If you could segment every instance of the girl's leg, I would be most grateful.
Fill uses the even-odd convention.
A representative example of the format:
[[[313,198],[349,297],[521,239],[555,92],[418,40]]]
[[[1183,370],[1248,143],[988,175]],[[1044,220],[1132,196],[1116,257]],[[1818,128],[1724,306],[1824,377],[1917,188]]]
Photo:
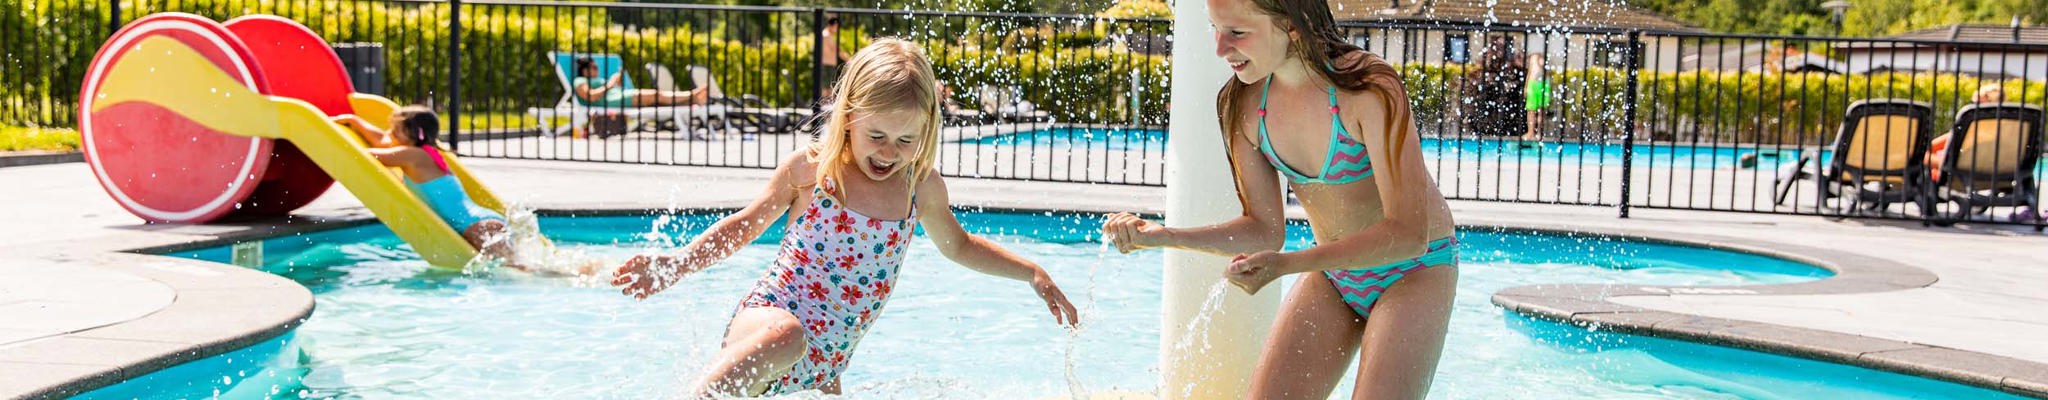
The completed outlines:
[[[1304,273],[1288,295],[1260,357],[1247,399],[1273,399],[1328,398],[1357,348],[1359,336],[1366,324],[1343,301],[1339,293],[1322,272]]]
[[[796,317],[786,310],[768,307],[750,307],[742,310],[736,314],[726,335],[723,347],[705,368],[702,376],[693,386],[694,396],[701,398],[714,394],[737,395],[749,395],[762,392],[768,383],[790,370],[805,356],[807,349],[804,330]]]
[[[842,395],[841,377],[834,377],[829,381],[820,387],[821,392],[828,395]]]
[[[636,89],[631,94],[633,104],[645,106],[650,105],[658,106],[704,104],[708,95],[708,90],[699,88],[686,91],[661,91],[650,89]]]
[[[1364,328],[1355,390],[1352,399],[1423,399],[1428,392],[1443,346],[1453,302],[1458,271],[1454,264],[1427,268],[1409,273],[1391,285],[1378,300]]]
[[[516,262],[509,229],[504,220],[490,219],[484,219],[472,224],[462,232],[464,239],[485,256],[504,261],[506,266],[525,271],[534,271],[529,267]]]

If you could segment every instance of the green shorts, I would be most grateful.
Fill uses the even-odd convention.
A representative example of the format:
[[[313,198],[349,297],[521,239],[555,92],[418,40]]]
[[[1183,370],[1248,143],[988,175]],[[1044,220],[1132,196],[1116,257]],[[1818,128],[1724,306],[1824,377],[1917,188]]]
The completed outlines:
[[[1549,94],[1550,86],[1546,80],[1540,79],[1530,81],[1526,90],[1526,95],[1525,110],[1538,110],[1547,108],[1550,102],[1550,98]]]

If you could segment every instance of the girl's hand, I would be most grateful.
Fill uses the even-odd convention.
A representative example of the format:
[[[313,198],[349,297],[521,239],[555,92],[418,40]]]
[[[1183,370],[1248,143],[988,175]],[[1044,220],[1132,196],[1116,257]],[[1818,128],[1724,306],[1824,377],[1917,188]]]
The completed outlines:
[[[1272,251],[1263,251],[1256,253],[1248,254],[1241,254],[1233,258],[1229,264],[1225,274],[1225,278],[1250,294],[1255,294],[1262,288],[1283,274],[1284,261],[1279,253]]]
[[[1069,328],[1078,327],[1078,322],[1077,312],[1074,307],[1048,275],[1041,271],[1033,278],[1031,283],[1035,291],[1045,302],[1058,323]]]
[[[614,272],[614,279],[611,284],[622,289],[620,293],[640,299],[644,299],[674,285],[685,271],[684,263],[670,256],[637,255],[628,261]]]
[[[1154,247],[1158,247],[1165,230],[1163,226],[1152,223],[1129,213],[1116,213],[1108,216],[1102,228],[1103,232],[1113,245],[1122,253],[1128,253],[1135,250]]]
[[[334,123],[346,127],[353,128],[357,126],[357,121],[361,120],[357,116],[350,114],[345,114],[327,118]]]

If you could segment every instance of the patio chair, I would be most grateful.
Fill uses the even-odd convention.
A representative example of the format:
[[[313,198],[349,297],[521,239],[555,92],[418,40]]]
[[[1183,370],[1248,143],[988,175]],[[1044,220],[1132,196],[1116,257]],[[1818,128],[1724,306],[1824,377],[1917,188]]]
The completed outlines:
[[[976,92],[982,107],[981,111],[996,121],[1003,122],[1042,122],[1051,120],[1049,113],[1035,109],[1035,105],[1017,95],[1010,95],[992,86],[984,85]]]
[[[623,65],[622,58],[613,54],[585,54],[565,52],[549,52],[548,57],[563,90],[563,96],[552,107],[532,107],[527,111],[538,119],[544,134],[551,137],[588,124],[594,115],[618,115],[630,120],[668,122],[679,128],[691,126],[688,122],[695,121],[708,124],[715,120],[725,123],[728,107],[719,104],[674,106],[608,107],[592,105],[575,97],[573,81],[575,60],[578,56],[589,56],[596,64],[599,70],[598,76],[607,77],[619,72]],[[628,75],[622,78],[619,90],[631,90],[635,86]],[[554,119],[569,118],[570,124],[562,126],[554,126]]]
[[[1834,143],[1832,157],[1818,182],[1822,208],[1828,208],[1837,197],[1851,201],[1852,207],[1839,207],[1844,210],[1859,208],[1864,211],[1881,212],[1894,203],[1914,203],[1924,216],[1932,210],[1932,203],[1923,189],[1927,172],[1923,160],[1934,126],[1932,107],[1925,103],[1899,99],[1870,99],[1850,103]]]
[[[946,126],[957,126],[978,125],[992,122],[988,114],[980,110],[965,108],[953,100],[951,95],[941,99],[941,110]],[[942,88],[949,88],[955,86],[942,83]]]
[[[1936,204],[1949,206],[1949,210],[1928,215],[1937,224],[1946,225],[1966,219],[1971,215],[1983,215],[1993,208],[2025,206],[2030,210],[2039,210],[2036,170],[2040,158],[2043,135],[2044,111],[2039,107],[2015,103],[1964,106],[1959,112],[1951,129],[1949,147],[1939,171],[1931,174],[1925,187],[1927,194]],[[2044,227],[2036,224],[2036,231]]]
[[[775,133],[788,132],[793,125],[810,114],[808,109],[772,107],[759,96],[752,95],[730,96],[721,89],[707,67],[691,65],[686,67],[694,84],[707,89],[710,102],[727,107],[727,115],[738,121],[743,128],[754,131]],[[672,71],[661,63],[648,63],[644,66],[656,80],[657,88],[664,90],[677,86]]]

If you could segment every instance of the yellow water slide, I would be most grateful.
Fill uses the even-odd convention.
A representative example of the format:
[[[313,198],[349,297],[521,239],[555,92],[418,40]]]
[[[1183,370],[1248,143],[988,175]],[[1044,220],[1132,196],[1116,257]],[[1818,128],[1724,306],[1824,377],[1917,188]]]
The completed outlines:
[[[92,122],[80,124],[97,131],[99,151],[94,166],[103,183],[131,181],[111,175],[134,174],[122,164],[159,163],[183,158],[168,151],[204,152],[217,150],[203,145],[183,143],[134,145],[138,135],[165,135],[169,132],[198,131],[191,142],[199,144],[201,136],[217,141],[220,135],[285,140],[351,193],[430,264],[446,267],[463,267],[477,252],[454,228],[446,225],[403,181],[399,171],[382,165],[368,153],[365,141],[353,130],[331,122],[326,112],[301,99],[258,93],[247,58],[224,57],[209,44],[226,43],[216,38],[193,39],[191,33],[200,31],[179,24],[204,24],[189,17],[155,22],[169,26],[157,34],[124,32],[103,49],[87,85],[81,114]],[[453,155],[444,153],[450,170],[479,205],[505,214],[506,206]],[[347,95],[350,108],[367,122],[383,123],[398,106],[381,96],[355,93]],[[168,172],[160,177],[155,170],[146,175],[151,186],[177,185],[173,172],[229,168],[206,165],[150,166]],[[108,191],[125,204],[152,206],[135,194],[139,189],[108,186]],[[181,190],[204,191],[216,188],[194,187]],[[261,175],[244,167],[242,175]]]

